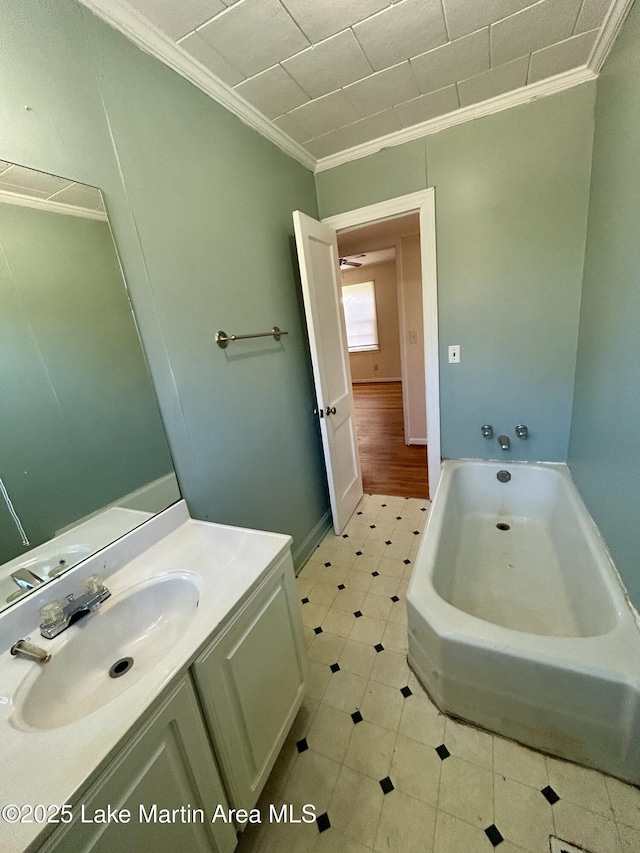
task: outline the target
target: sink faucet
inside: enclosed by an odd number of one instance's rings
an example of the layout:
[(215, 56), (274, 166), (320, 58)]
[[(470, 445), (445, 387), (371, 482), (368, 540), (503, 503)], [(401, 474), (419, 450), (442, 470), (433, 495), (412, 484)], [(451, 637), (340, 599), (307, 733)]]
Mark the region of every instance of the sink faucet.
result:
[(42, 583), (43, 579), (26, 567), (22, 567), (11, 574), (11, 579), (23, 590), (29, 590), (34, 588)]
[(51, 654), (47, 652), (39, 647), (32, 644), (24, 639), (20, 639), (11, 647), (10, 652), (12, 656), (22, 656), (26, 658), (34, 660), (40, 663), (47, 663), (51, 658)]
[(83, 583), (84, 593), (77, 598), (72, 593), (66, 597), (67, 604), (63, 606), (59, 601), (53, 601), (41, 608), (42, 623), (40, 625), (40, 633), (44, 638), (52, 639), (83, 617), (99, 609), (101, 605), (111, 594), (98, 575), (94, 574), (85, 579)]
[(508, 451), (510, 448), (510, 441), (509, 437), (505, 435), (498, 436), (499, 443), (503, 451)]

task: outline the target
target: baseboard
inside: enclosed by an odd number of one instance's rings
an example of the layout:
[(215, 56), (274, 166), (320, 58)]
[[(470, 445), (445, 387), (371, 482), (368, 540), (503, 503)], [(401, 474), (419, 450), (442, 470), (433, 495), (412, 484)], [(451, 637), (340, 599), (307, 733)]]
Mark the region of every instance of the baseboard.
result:
[(408, 442), (409, 445), (415, 445), (426, 446), (428, 443), (426, 438), (410, 438)]
[(381, 383), (400, 382), (402, 381), (401, 377), (390, 378), (382, 378), (362, 379), (352, 380), (352, 384), (360, 384)]
[(331, 510), (327, 509), (325, 513), (303, 541), (293, 553), (293, 562), (296, 575), (300, 572), (314, 551), (331, 527), (332, 521)]

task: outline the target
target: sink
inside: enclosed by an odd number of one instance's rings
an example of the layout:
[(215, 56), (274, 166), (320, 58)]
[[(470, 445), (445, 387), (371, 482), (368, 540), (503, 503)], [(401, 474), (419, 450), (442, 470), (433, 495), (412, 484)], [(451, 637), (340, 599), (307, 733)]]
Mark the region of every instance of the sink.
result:
[(119, 696), (153, 668), (162, 666), (165, 655), (183, 636), (198, 607), (199, 595), (199, 576), (189, 572), (168, 572), (111, 597), (99, 611), (86, 617), (65, 631), (55, 643), (34, 636), (32, 641), (52, 651), (52, 659), (45, 665), (35, 664), (16, 692), (11, 722), (17, 728), (24, 730), (51, 730), (67, 725), (95, 711)]

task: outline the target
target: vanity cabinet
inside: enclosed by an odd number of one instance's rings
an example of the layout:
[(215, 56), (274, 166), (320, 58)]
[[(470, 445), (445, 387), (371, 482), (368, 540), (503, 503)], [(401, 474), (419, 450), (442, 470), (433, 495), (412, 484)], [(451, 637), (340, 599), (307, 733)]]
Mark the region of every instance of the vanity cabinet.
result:
[[(218, 820), (212, 825), (211, 818), (220, 803), (226, 810), (227, 802), (190, 677), (186, 675), (107, 768), (103, 772), (73, 808), (73, 821), (67, 825), (61, 825), (39, 849), (39, 853), (112, 853), (117, 850), (175, 853), (175, 851), (232, 853), (237, 843), (234, 825)], [(97, 810), (110, 808), (114, 810), (128, 809), (132, 815), (129, 823), (86, 823), (100, 814)], [(166, 815), (160, 809), (174, 810), (186, 807), (168, 823), (160, 820)], [(203, 819), (195, 809), (202, 809)]]
[(299, 603), (294, 593), (294, 573), (290, 550), (286, 554), (234, 614), (208, 647), (194, 662), (192, 670), (203, 710), (232, 808), (252, 809), (257, 800), (287, 735), (302, 701), (307, 665)]

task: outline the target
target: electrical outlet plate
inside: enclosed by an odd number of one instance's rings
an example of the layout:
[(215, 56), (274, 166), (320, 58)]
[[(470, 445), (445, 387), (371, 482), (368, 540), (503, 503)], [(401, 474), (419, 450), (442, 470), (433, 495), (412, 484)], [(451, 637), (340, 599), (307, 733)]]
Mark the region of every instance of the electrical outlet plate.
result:
[(453, 345), (448, 347), (449, 361), (450, 364), (460, 363), (460, 345)]
[(565, 841), (553, 836), (550, 836), (550, 849), (551, 853), (590, 853), (583, 848)]

